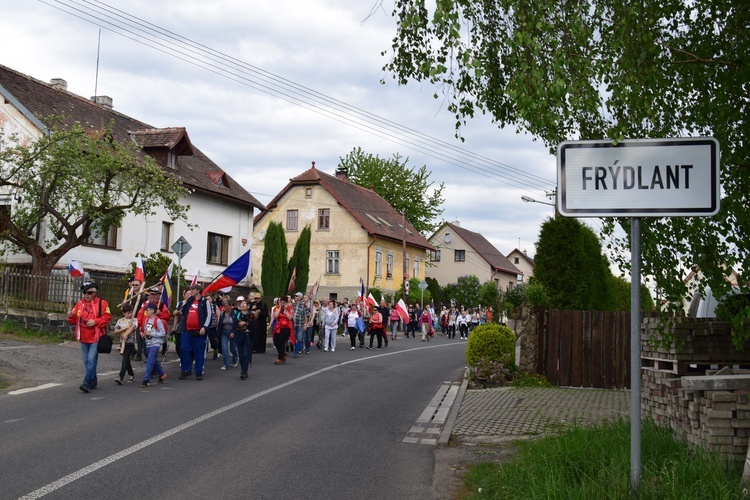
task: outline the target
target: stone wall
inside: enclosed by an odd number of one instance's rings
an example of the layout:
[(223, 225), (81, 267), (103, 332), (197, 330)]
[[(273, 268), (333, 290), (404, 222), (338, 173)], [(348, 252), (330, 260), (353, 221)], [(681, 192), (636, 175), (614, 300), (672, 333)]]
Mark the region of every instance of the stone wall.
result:
[(524, 308), (521, 319), (508, 321), (507, 325), (516, 335), (516, 364), (520, 369), (535, 374), (537, 366), (538, 344), (538, 324), (536, 314), (530, 314), (527, 308)]
[(53, 313), (42, 311), (4, 307), (0, 307), (0, 317), (5, 321), (13, 322), (21, 327), (31, 330), (40, 331), (56, 334), (72, 335), (73, 327), (67, 321), (67, 314)]
[(653, 346), (650, 341), (658, 332), (658, 324), (654, 318), (646, 318), (642, 324), (641, 333), (642, 363), (642, 385), (641, 394), (642, 416), (672, 429), (676, 436), (692, 444), (723, 455), (730, 460), (741, 461), (746, 459), (750, 434), (750, 372), (741, 368), (750, 365), (750, 352), (738, 352), (731, 342), (731, 331), (728, 324), (711, 320), (687, 320), (675, 326), (675, 334), (681, 342), (681, 347), (666, 348)]

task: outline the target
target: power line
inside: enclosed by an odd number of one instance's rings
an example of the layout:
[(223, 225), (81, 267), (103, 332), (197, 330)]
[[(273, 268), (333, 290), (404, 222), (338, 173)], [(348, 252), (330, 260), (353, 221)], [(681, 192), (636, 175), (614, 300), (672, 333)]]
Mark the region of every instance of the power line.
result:
[(536, 192), (555, 184), (554, 181), (540, 177), (440, 140), (373, 114), (286, 79), (136, 17), (99, 1), (53, 0), (62, 7), (40, 0), (51, 7), (175, 58), (196, 66), (228, 79), (374, 135), (418, 150), (429, 156), (480, 175), (524, 189), (530, 189)]

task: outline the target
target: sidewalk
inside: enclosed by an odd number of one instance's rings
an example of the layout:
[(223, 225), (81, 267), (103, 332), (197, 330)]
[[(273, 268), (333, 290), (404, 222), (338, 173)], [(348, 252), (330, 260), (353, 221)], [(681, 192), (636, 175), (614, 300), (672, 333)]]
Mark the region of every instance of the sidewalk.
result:
[(463, 385), (456, 403), (459, 407), (457, 416), (447, 430), (454, 441), (465, 444), (498, 443), (531, 438), (577, 423), (581, 425), (604, 423), (620, 416), (630, 417), (630, 391), (574, 388), (515, 388), (509, 387), (473, 390), (465, 390)]

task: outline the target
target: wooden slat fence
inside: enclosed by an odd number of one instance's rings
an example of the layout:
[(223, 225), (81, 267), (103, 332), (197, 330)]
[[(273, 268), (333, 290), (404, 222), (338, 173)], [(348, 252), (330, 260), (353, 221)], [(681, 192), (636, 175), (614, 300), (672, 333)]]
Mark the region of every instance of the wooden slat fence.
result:
[(630, 388), (630, 312), (550, 310), (537, 312), (538, 338), (537, 373), (542, 374), (553, 384), (561, 386), (600, 388)]

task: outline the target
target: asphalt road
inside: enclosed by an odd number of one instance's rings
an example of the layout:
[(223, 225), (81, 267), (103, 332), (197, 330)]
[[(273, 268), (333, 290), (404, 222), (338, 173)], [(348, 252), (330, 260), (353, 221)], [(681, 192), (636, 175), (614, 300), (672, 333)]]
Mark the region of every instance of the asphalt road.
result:
[[(389, 349), (351, 351), (341, 337), (335, 353), (314, 352), (276, 367), (272, 351), (255, 356), (248, 381), (239, 380), (239, 369), (219, 370), (220, 361), (208, 361), (204, 380), (177, 381), (179, 366), (167, 363), (168, 383), (143, 389), (135, 383), (116, 386), (111, 370), (119, 366), (119, 355), (100, 355), (99, 388), (86, 395), (77, 390), (84, 372), (76, 346), (19, 347), (0, 341), (0, 372), (14, 377), (14, 388), (55, 382), (62, 385), (13, 395), (5, 390), (0, 397), (0, 499), (9, 498), (117, 498), (268, 498), (417, 499), (453, 497), (444, 484), (434, 478), (442, 475), (434, 446), (401, 442), (444, 381), (460, 380), (464, 367), (466, 342), (437, 338), (426, 344), (417, 339), (391, 341)], [(26, 377), (21, 367), (33, 365)], [(144, 368), (136, 366), (136, 381)]]

